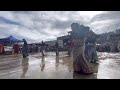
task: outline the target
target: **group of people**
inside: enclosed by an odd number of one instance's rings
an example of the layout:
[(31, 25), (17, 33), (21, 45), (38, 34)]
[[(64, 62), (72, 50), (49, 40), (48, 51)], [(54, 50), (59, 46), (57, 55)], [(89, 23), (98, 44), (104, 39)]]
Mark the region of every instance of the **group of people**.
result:
[[(15, 43), (12, 48), (12, 53), (14, 54), (18, 54), (22, 52), (22, 46), (17, 43)], [(5, 50), (4, 44), (2, 43), (0, 43), (0, 54), (4, 54)]]
[[(99, 47), (96, 48), (96, 41), (99, 37), (91, 30), (90, 29), (90, 28), (83, 25), (79, 25), (78, 23), (72, 23), (71, 26), (72, 31), (71, 35), (71, 39), (72, 40), (68, 41), (68, 54), (70, 57), (72, 53), (73, 59), (73, 68), (75, 72), (80, 73), (78, 72), (83, 72), (85, 74), (90, 74), (94, 73), (93, 67), (92, 67), (91, 63), (96, 63), (98, 62), (98, 58), (97, 53), (96, 51), (101, 47), (97, 48)], [(15, 53), (19, 53), (20, 50), (23, 56), (23, 58), (27, 58), (25, 57), (29, 56), (29, 48), (27, 43), (25, 39), (23, 39), (24, 45), (23, 43), (22, 51), (18, 44), (15, 44), (13, 47)], [(42, 40), (40, 51), (41, 49), (42, 56), (45, 56), (45, 44)], [(56, 41), (55, 46), (55, 51), (57, 57), (59, 54), (59, 46), (58, 41)], [(0, 52), (1, 54), (2, 50), (3, 47), (0, 43)], [(114, 49), (111, 47), (106, 48), (109, 50), (111, 50), (110, 48)], [(38, 50), (40, 48), (38, 47), (34, 50)]]
[(118, 46), (113, 44), (107, 44), (103, 45), (97, 45), (96, 49), (97, 47), (97, 51), (102, 52), (120, 52), (119, 45)]
[[(30, 45), (32, 46), (28, 45), (28, 44), (26, 40), (24, 39), (22, 40), (24, 44), (22, 45), (21, 45), (18, 43), (13, 44), (12, 49), (12, 54), (21, 54), (22, 52), (23, 58), (24, 58), (28, 56), (30, 54), (28, 53), (41, 52), (43, 57), (44, 55), (45, 57), (45, 52), (46, 52), (48, 48), (46, 44), (45, 44), (42, 40), (41, 45)], [(57, 56), (58, 54), (59, 56), (59, 45), (57, 41), (54, 46), (54, 48)], [(4, 46), (1, 42), (0, 45), (0, 54), (4, 54)]]
[(28, 45), (29, 51), (29, 53), (39, 52), (39, 46), (34, 44), (30, 44), (32, 45)]
[[(46, 47), (44, 42), (42, 40), (41, 46), (41, 50), (42, 56), (45, 56), (45, 48), (46, 50), (45, 46)], [(59, 44), (57, 40), (54, 46), (55, 47), (55, 51), (57, 57), (59, 54)]]
[(23, 53), (22, 52), (22, 45), (21, 45), (17, 43), (16, 42), (13, 46), (14, 55), (15, 54)]
[[(23, 43), (24, 42), (22, 50), (23, 58), (27, 57), (29, 54), (29, 52), (30, 48), (29, 48), (27, 43), (25, 39), (23, 39)], [(42, 40), (41, 45), (42, 46), (38, 47), (37, 48), (40, 53), (41, 50), (42, 56), (45, 56), (45, 50), (46, 52), (45, 48), (46, 50), (46, 46), (44, 42)], [(55, 48), (56, 56), (59, 55), (59, 47), (58, 40), (55, 44)], [(35, 48), (34, 48), (35, 51), (37, 49)], [(33, 50), (33, 49), (32, 49), (32, 50)]]

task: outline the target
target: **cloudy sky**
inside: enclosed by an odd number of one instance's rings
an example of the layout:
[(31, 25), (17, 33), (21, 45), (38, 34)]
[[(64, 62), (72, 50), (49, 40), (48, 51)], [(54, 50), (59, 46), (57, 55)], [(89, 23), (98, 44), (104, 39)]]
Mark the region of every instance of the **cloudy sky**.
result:
[(70, 25), (74, 22), (78, 22), (79, 24), (83, 24), (89, 26), (94, 32), (98, 34), (106, 32), (113, 31), (116, 29), (120, 28), (120, 12), (118, 11), (0, 11), (0, 38), (8, 37), (8, 36), (12, 35), (17, 38), (19, 39), (23, 39), (24, 38), (29, 42), (40, 42), (43, 40), (45, 41), (54, 40), (59, 36), (67, 35), (67, 31), (71, 31)]

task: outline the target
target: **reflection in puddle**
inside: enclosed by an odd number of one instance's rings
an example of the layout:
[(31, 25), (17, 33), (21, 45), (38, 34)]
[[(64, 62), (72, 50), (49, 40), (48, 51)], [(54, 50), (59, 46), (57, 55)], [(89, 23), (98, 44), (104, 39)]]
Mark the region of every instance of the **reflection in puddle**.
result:
[(45, 65), (45, 56), (42, 56), (41, 65), (40, 64), (41, 70), (42, 71), (44, 71)]
[[(29, 57), (22, 60), (22, 56), (21, 55), (11, 56), (2, 56), (1, 60), (0, 61), (0, 78), (33, 78), (44, 79), (42, 78), (49, 79), (54, 79), (52, 78), (61, 79), (115, 79), (120, 78), (120, 54), (118, 53), (98, 53), (99, 58), (100, 62), (98, 66), (98, 64), (92, 64), (93, 67), (95, 72), (94, 74), (88, 75), (78, 74), (73, 72), (73, 61), (72, 57), (68, 57), (66, 54), (61, 52), (62, 53), (58, 56), (55, 55), (55, 52), (49, 52), (47, 56), (43, 57), (41, 57), (39, 53), (37, 54), (29, 55)], [(22, 72), (21, 74), (21, 70), (22, 68)]]
[(56, 68), (55, 66), (56, 70), (58, 70), (59, 62), (59, 56), (56, 56), (56, 63), (55, 64)]
[(28, 70), (29, 66), (29, 58), (27, 57), (28, 58), (23, 58), (22, 63), (22, 73), (21, 78), (25, 78), (25, 76)]

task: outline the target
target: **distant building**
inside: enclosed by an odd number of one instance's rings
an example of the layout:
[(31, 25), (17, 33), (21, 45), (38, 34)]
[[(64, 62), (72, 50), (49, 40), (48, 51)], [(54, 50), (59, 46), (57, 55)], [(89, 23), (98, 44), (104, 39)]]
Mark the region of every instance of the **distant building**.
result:
[(63, 45), (64, 47), (71, 38), (71, 35), (72, 31), (71, 31), (67, 33), (69, 34), (68, 35), (62, 36), (57, 38), (58, 42), (61, 41), (63, 42)]

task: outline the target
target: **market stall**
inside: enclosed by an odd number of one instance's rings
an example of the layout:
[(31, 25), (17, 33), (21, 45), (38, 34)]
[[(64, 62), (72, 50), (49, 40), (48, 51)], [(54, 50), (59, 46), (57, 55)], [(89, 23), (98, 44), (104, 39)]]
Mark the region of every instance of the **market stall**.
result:
[(13, 44), (18, 43), (23, 41), (19, 40), (12, 36), (10, 36), (6, 38), (1, 38), (0, 41), (0, 43), (4, 45), (4, 54), (12, 54), (13, 46)]

